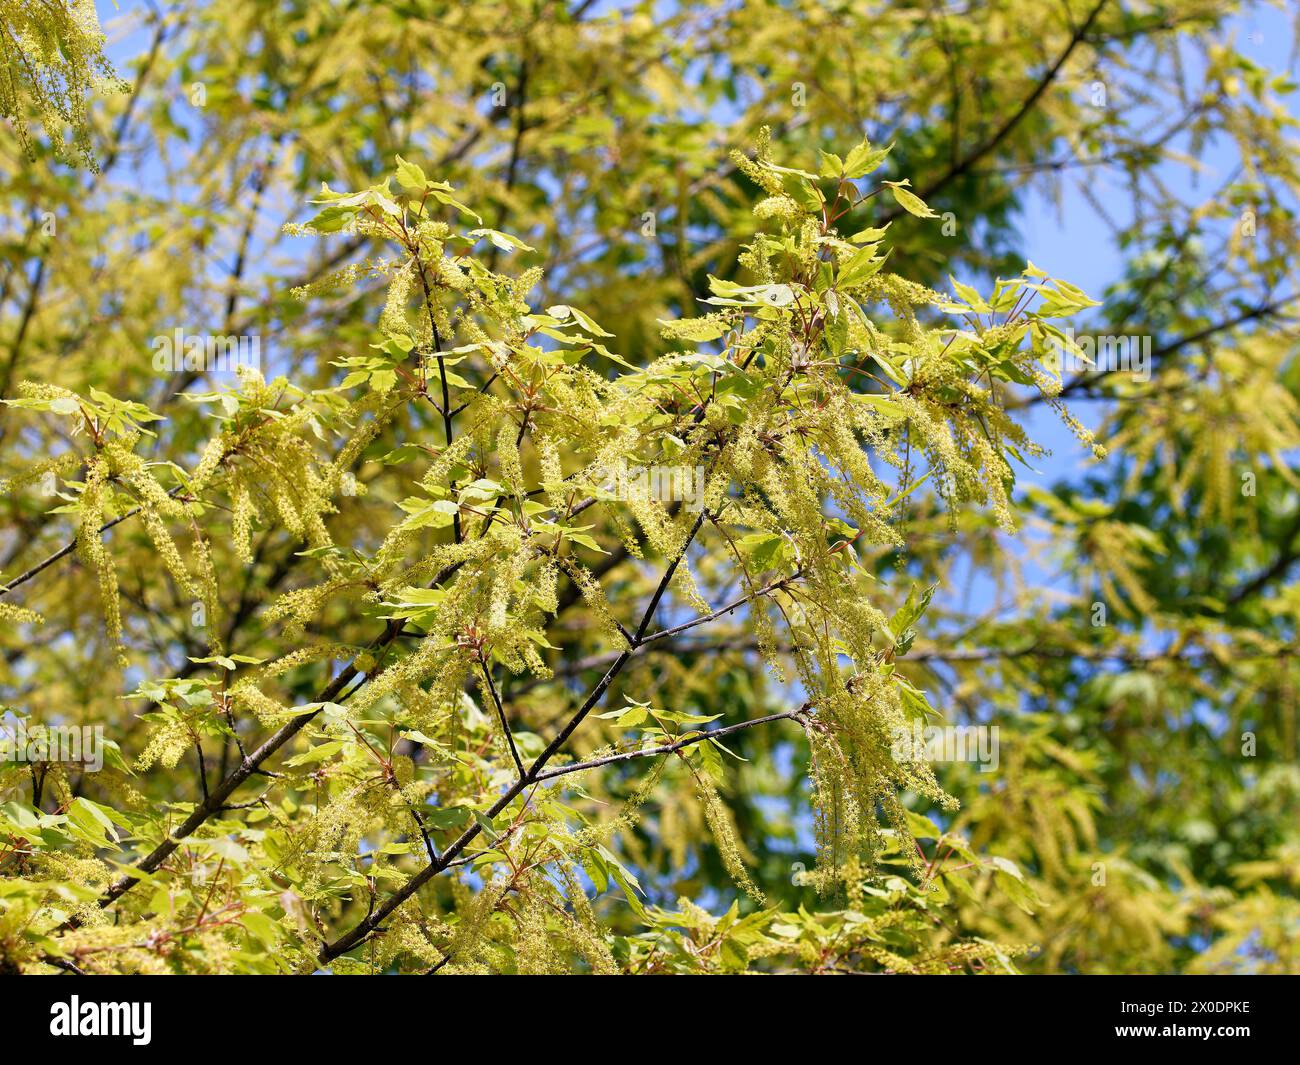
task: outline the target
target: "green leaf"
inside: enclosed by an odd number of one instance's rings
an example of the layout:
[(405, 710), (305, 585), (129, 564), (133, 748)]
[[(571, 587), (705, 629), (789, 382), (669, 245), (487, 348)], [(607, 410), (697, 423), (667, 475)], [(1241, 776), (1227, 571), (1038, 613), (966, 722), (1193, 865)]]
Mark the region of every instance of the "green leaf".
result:
[(876, 256), (874, 245), (858, 249), (841, 268), (837, 281), (838, 286), (845, 289), (857, 286), (876, 274), (884, 264), (886, 258)]
[(901, 637), (902, 633), (913, 626), (921, 617), (929, 605), (938, 586), (937, 584), (929, 587), (918, 596), (915, 585), (911, 588), (904, 604), (898, 610), (891, 621), (891, 627), (897, 637)]
[(822, 150), (819, 154), (820, 160), (820, 176), (826, 178), (839, 178), (845, 174), (845, 163), (839, 156)]
[(949, 274), (949, 279), (954, 291), (971, 309), (979, 313), (990, 313), (990, 307), (974, 288), (957, 281)]
[(263, 912), (252, 910), (248, 910), (241, 916), (240, 921), (246, 930), (268, 950), (274, 950), (279, 946), (281, 935), (281, 924)]
[(748, 535), (737, 540), (737, 547), (755, 569), (760, 572), (777, 567), (788, 545), (784, 537), (778, 534), (760, 533)]
[(431, 197), (441, 204), (453, 207), (461, 213), (473, 218), (481, 224), (483, 220), (481, 216), (457, 199), (451, 193), (451, 185), (441, 182), (427, 182), (426, 186)]
[(474, 814), (471, 810), (462, 806), (450, 806), (422, 812), (422, 818), (429, 827), (439, 830), (458, 829), (468, 824)]
[(245, 864), (251, 859), (247, 850), (232, 838), (227, 836), (219, 836), (207, 838), (188, 838), (186, 844), (195, 849), (209, 850), (218, 857), (237, 864)]
[(905, 187), (910, 181), (901, 182), (883, 182), (889, 188), (899, 206), (912, 215), (922, 218), (934, 218), (939, 216), (927, 206), (922, 199)]
[(882, 227), (876, 228), (868, 228), (861, 230), (846, 239), (850, 242), (854, 244), (874, 243), (884, 239), (891, 222)]
[(869, 141), (865, 140), (854, 147), (848, 154), (844, 162), (844, 173), (847, 178), (854, 179), (862, 177), (879, 168), (893, 149), (893, 144), (881, 149), (873, 149)]
[(396, 176), (399, 185), (408, 190), (423, 190), (429, 182), (421, 167), (405, 160), (398, 154), (396, 158), (397, 167)]
[(810, 214), (817, 214), (821, 212), (825, 202), (823, 195), (813, 180), (797, 174), (784, 174), (782, 178), (783, 189), (798, 204), (801, 209)]
[(609, 338), (615, 335), (605, 330), (586, 314), (577, 308), (566, 305), (556, 305), (547, 309), (547, 314), (561, 321), (571, 318), (588, 333), (593, 336)]
[(537, 250), (515, 237), (497, 230), (488, 228), (478, 228), (470, 231), (469, 236), (474, 237), (487, 237), (492, 245), (503, 251), (519, 250), (528, 251)]

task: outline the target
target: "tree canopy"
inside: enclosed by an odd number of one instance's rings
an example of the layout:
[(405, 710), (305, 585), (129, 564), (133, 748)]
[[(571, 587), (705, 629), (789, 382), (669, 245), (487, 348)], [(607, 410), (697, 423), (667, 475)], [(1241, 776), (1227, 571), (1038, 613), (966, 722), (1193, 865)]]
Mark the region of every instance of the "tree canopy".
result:
[[(0, 272), (0, 972), (1196, 973), (1300, 971), (1297, 586), (1300, 534), (1294, 85), (1248, 28), (1281, 8), (1215, 0), (695, 3), (212, 0), (127, 4), (105, 38), (90, 0), (3, 1)], [(1093, 292), (1070, 245), (1029, 261), (1028, 212), (1045, 203), (1103, 238), (1121, 265)]]

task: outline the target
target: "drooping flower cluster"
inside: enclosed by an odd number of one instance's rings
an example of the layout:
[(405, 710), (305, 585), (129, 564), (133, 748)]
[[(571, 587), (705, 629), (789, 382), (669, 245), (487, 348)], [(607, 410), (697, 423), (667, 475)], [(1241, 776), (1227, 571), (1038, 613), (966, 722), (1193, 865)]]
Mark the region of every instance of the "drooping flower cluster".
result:
[(74, 151), (91, 170), (98, 170), (92, 148), (87, 96), (101, 89), (127, 90), (103, 52), (105, 41), (93, 0), (0, 0), (0, 114), (7, 118), (28, 154), (35, 152), (29, 128), (29, 112), (35, 110), (57, 157), (66, 158), (65, 129), (70, 130)]
[[(936, 712), (897, 670), (930, 598), (864, 594), (864, 552), (900, 550), (903, 503), (926, 477), (950, 506), (984, 503), (1010, 528), (1011, 457), (1034, 451), (989, 383), (1038, 380), (1053, 318), (1089, 301), (1032, 269), (984, 297), (964, 288), (952, 299), (886, 272), (883, 228), (842, 235), (837, 224), (862, 201), (859, 185), (888, 154), (861, 144), (844, 159), (825, 155), (821, 175), (775, 164), (764, 139), (736, 164), (768, 194), (754, 212), (764, 226), (742, 250), (738, 280), (710, 278), (707, 314), (664, 324), (673, 350), (639, 368), (611, 349), (615, 339), (579, 307), (529, 305), (540, 272), (500, 273), (475, 247), (530, 251), (519, 239), (481, 226), (463, 234), (442, 216), (479, 217), (417, 166), (399, 158), (396, 179), (349, 195), (324, 188), (301, 234), (356, 233), (388, 242), (394, 256), (370, 260), (364, 276), (387, 284), (371, 345), (342, 357), (339, 387), (312, 392), (244, 370), (236, 387), (190, 398), (214, 409), (215, 430), (186, 472), (139, 457), (151, 412), (93, 392), (87, 399), (51, 386), (28, 388), (16, 405), (66, 418), (90, 443), (75, 491), (80, 558), (97, 574), (109, 638), (125, 638), (117, 573), (103, 527), (136, 507), (165, 572), (206, 608), (210, 674), (142, 684), (152, 738), (136, 767), (174, 766), (187, 749), (215, 739), (241, 756), (188, 816), (184, 846), (216, 848), (235, 868), (254, 851), (277, 868), (278, 894), (225, 888), (255, 929), (297, 965), (381, 966), (399, 957), (460, 970), (611, 970), (618, 966), (584, 889), (617, 884), (645, 923), (633, 873), (615, 850), (675, 773), (678, 804), (659, 828), (670, 839), (673, 817), (692, 818), (712, 834), (722, 865), (746, 894), (763, 900), (730, 809), (724, 745), (701, 730), (710, 722), (664, 697), (592, 717), (631, 659), (730, 613), (741, 620), (772, 675), (804, 704), (786, 715), (807, 736), (819, 862), (811, 881), (858, 901), (883, 859), (914, 864), (916, 820), (901, 800), (906, 792), (951, 809), (922, 752), (898, 747), (895, 735)], [(299, 580), (255, 615), (280, 652), (266, 661), (226, 654), (220, 557), (257, 566), (259, 542), (274, 532), (301, 546)], [(578, 785), (611, 763), (653, 758), (649, 772), (608, 815)], [(630, 469), (690, 471), (692, 489), (675, 497), (628, 486)], [(228, 800), (280, 748), (293, 751), (257, 799)], [(378, 514), (353, 543), (338, 544), (331, 521), (346, 506)], [(451, 893), (407, 903), (426, 882), (469, 861), (480, 887), (452, 877)], [(105, 935), (97, 908), (84, 906), (67, 941)], [(888, 184), (901, 207), (924, 218), (929, 209), (901, 183)], [(360, 617), (374, 624), (364, 644), (333, 629)], [(754, 958), (787, 949), (755, 926)], [(564, 650), (588, 649), (595, 662), (570, 671)], [(257, 728), (272, 732), (253, 755), (242, 740)], [(565, 614), (579, 604), (586, 612), (576, 635)], [(719, 608), (720, 588), (739, 589), (740, 600)], [(347, 661), (322, 687), (320, 667)], [(188, 558), (172, 530), (189, 533)]]

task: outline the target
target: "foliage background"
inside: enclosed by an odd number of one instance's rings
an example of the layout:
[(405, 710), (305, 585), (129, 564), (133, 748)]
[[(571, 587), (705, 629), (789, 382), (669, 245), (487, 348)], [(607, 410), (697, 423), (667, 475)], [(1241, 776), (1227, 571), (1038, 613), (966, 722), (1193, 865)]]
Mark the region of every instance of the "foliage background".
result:
[[(305, 242), (282, 233), (318, 187), (364, 189), (405, 156), (532, 249), (518, 261), (547, 268), (531, 304), (580, 306), (615, 337), (609, 346), (639, 366), (670, 348), (657, 322), (695, 314), (709, 275), (733, 277), (759, 193), (726, 154), (769, 124), (783, 163), (815, 169), (818, 149), (843, 152), (863, 137), (895, 145), (884, 176), (910, 180), (942, 220), (916, 219), (882, 201), (871, 222), (892, 217), (890, 271), (947, 293), (951, 276), (984, 292), (1030, 260), (1101, 298), (1079, 331), (1152, 337), (1153, 380), (1085, 376), (1065, 382), (1072, 408), (1110, 450), (1106, 461), (1087, 461), (1034, 394), (1008, 385), (1005, 398), (1056, 451), (1020, 476), (1021, 530), (1001, 531), (988, 507), (944, 508), (928, 487), (907, 499), (905, 550), (862, 548), (872, 601), (891, 616), (914, 586), (941, 588), (899, 669), (950, 722), (997, 723), (1003, 740), (999, 771), (935, 767), (961, 810), (935, 813), (920, 874), (898, 859), (866, 891), (827, 900), (794, 873), (814, 866), (806, 744), (787, 722), (737, 733), (723, 794), (746, 867), (780, 917), (745, 924), (723, 916), (739, 894), (698, 797), (671, 774), (615, 848), (653, 908), (639, 914), (616, 885), (595, 903), (620, 968), (707, 971), (741, 966), (860, 971), (968, 964), (945, 950), (974, 938), (1003, 945), (976, 962), (1037, 972), (1296, 972), (1300, 922), (1294, 565), (1300, 560), (1295, 339), (1296, 136), (1288, 6), (1199, 0), (946, 3), (575, 4), (205, 0), (163, 5), (123, 3), (110, 52), (131, 90), (95, 92), (88, 134), (97, 170), (64, 166), (39, 140), (31, 161), (14, 125), (0, 143), (4, 222), (0, 292), (0, 394), (11, 399), (23, 379), (138, 401), (165, 416), (152, 457), (193, 468), (210, 427), (180, 394), (212, 383), (154, 372), (150, 339), (172, 331), (260, 335), (269, 368), (305, 390), (338, 383), (338, 361), (371, 345), (384, 295), (373, 277), (304, 303), (291, 290), (375, 251), (362, 235)], [(148, 679), (214, 674), (187, 591), (160, 574), (154, 544), (137, 524), (113, 531), (131, 665), (121, 671), (104, 626), (93, 569), (70, 557), (2, 600), (42, 613), (44, 626), (0, 617), (0, 699), (31, 721), (104, 723), (132, 763), (150, 740), (126, 694)], [(686, 651), (640, 658), (609, 694), (737, 722), (798, 705), (802, 695), (766, 676), (741, 613)], [(84, 963), (191, 970), (264, 966), (269, 943), (222, 928), (185, 932), (210, 886), (238, 892), (221, 860), (196, 847), (171, 872), (193, 882), (190, 903), (142, 890), (137, 916), (172, 945), (84, 956)], [(266, 605), (321, 578), (298, 537), (270, 527), (259, 534), (251, 567), (217, 551), (229, 651), (263, 657), (278, 639)], [(190, 758), (174, 768), (54, 783), (36, 806), (61, 817), (74, 795), (112, 809), (198, 801), (199, 778)], [(7, 581), (70, 540), (76, 523), (28, 484), (4, 494), (0, 570)], [(32, 882), (17, 809), (11, 810), (0, 931), (8, 964), (40, 968), (56, 937), (34, 938)], [(369, 491), (330, 519), (339, 542), (375, 546), (405, 494), (376, 459), (401, 441), (378, 441), (356, 472)], [(77, 442), (54, 420), (0, 409), (1, 474), (12, 477)], [(367, 902), (343, 889), (314, 909), (269, 888), (255, 908), (278, 921), (351, 928)], [(556, 663), (583, 664), (609, 648), (575, 596)], [(343, 602), (312, 619), (311, 639), (363, 645), (374, 623)], [(513, 696), (526, 725), (545, 735), (570, 693), (542, 688)], [(619, 808), (645, 775), (630, 765), (583, 779), (594, 797)], [(471, 873), (422, 902), (452, 926), (482, 881)], [(644, 596), (648, 573), (617, 554), (605, 578), (612, 598)], [(711, 603), (727, 601), (726, 573), (699, 560)], [(33, 780), (15, 771), (2, 798), (32, 807)], [(299, 702), (322, 684), (321, 667), (290, 679)], [(236, 755), (231, 742), (206, 740), (212, 773)], [(224, 826), (238, 840), (258, 831), (257, 810)], [(580, 755), (615, 737), (597, 732), (577, 741)], [(905, 934), (889, 924), (902, 911), (923, 919)], [(416, 430), (437, 437), (437, 418), (415, 413)]]

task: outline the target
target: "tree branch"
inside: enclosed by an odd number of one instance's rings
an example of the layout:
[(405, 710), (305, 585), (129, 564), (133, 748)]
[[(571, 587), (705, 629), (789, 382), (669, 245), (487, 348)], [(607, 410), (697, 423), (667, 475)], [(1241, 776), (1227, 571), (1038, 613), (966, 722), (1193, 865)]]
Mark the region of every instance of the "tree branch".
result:
[(765, 716), (720, 728), (701, 732), (665, 745), (622, 752), (586, 761), (553, 768), (538, 774), (536, 779), (541, 781), (610, 764), (671, 753), (706, 740), (713, 740), (760, 725), (787, 719), (803, 720), (811, 711), (811, 707), (806, 704), (799, 709)]
[[(998, 129), (995, 133), (940, 176), (922, 188), (919, 194), (925, 201), (962, 175), (1001, 144), (1033, 109), (1078, 46), (1085, 38), (1108, 0), (1098, 0), (1080, 27), (1076, 29), (1067, 45), (1055, 62), (1044, 74), (1016, 111)], [(882, 221), (889, 221), (901, 215), (901, 208), (896, 207), (883, 216)]]
[[(524, 790), (538, 781), (544, 768), (593, 709), (639, 647), (668, 585), (703, 524), (708, 511), (702, 510), (680, 548), (664, 572), (643, 615), (631, 645), (621, 652), (575, 713), (521, 777), (487, 810), (485, 819), (489, 820), (501, 812)], [(323, 944), (318, 956), (323, 964), (345, 953), (370, 936), (394, 910), (432, 878), (445, 870), (482, 831), (482, 824), (477, 820), (443, 851), (441, 858), (422, 869), (359, 923), (333, 943)]]
[(509, 724), (507, 719), (502, 701), (492, 678), (490, 669), (487, 662), (480, 657), (479, 664), (488, 690), (496, 710), (501, 727), (508, 744), (511, 755), (521, 778), (526, 774)]

